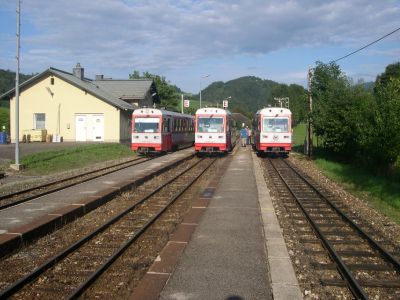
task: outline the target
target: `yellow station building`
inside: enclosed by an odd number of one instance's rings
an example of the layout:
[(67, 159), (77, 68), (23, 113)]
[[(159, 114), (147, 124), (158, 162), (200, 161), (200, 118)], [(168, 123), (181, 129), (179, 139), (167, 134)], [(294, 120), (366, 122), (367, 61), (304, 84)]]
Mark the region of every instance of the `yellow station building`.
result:
[[(26, 81), (20, 85), (19, 106), (19, 136), (20, 140), (29, 133), (33, 137), (38, 132), (47, 137), (52, 136), (52, 140), (74, 141), (127, 142), (131, 139), (131, 115), (134, 109), (143, 106), (152, 107), (154, 103), (159, 103), (159, 99), (154, 82), (146, 79), (124, 80), (105, 79), (103, 75), (96, 75), (95, 81), (84, 77), (84, 69), (78, 63), (71, 73), (50, 67), (50, 68)], [(10, 124), (11, 142), (15, 142), (15, 88), (0, 96), (0, 99), (10, 99)]]

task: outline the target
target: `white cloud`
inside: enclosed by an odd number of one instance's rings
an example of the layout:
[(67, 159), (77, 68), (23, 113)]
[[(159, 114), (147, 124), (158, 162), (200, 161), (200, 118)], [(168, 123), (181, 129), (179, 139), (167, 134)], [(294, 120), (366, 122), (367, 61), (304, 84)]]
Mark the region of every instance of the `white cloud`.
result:
[[(150, 5), (145, 1), (101, 0), (91, 1), (71, 0), (67, 1), (57, 0), (50, 1), (37, 0), (33, 1), (23, 1), (22, 8), (23, 25), (28, 26), (23, 29), (23, 37), (24, 65), (34, 71), (41, 71), (50, 65), (68, 70), (78, 61), (90, 72), (102, 73), (109, 72), (115, 77), (125, 77), (134, 70), (157, 72), (164, 75), (170, 70), (199, 64), (209, 59), (233, 58), (243, 55), (253, 57), (292, 47), (323, 47), (345, 46), (349, 48), (356, 48), (375, 39), (397, 27), (400, 16), (399, 2), (391, 1), (357, 0), (353, 1), (341, 0), (332, 1), (316, 0), (295, 1), (291, 0), (225, 0), (215, 1), (165, 0), (153, 1)], [(394, 55), (398, 54), (398, 49), (387, 51)], [(13, 49), (12, 39), (5, 43)], [(16, 31), (10, 30), (9, 35), (14, 35)], [(7, 10), (12, 6), (7, 2)]]

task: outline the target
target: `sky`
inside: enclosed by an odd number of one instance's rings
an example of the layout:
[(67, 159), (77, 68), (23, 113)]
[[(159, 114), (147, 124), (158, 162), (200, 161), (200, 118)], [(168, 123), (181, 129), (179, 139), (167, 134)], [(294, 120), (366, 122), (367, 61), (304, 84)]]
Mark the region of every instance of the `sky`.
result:
[[(318, 61), (328, 63), (352, 52), (374, 41), (400, 27), (400, 0), (230, 0), (207, 1), (195, 0), (93, 0), (89, 1), (75, 0), (21, 0), (21, 39), (20, 72), (26, 74), (39, 73), (51, 67), (70, 72), (78, 61), (85, 70), (85, 76), (92, 79), (98, 74), (115, 79), (127, 79), (134, 70), (165, 76), (166, 80), (188, 93), (195, 93), (216, 81), (226, 82), (244, 76), (254, 76), (282, 83), (307, 85), (307, 71)], [(400, 30), (381, 41), (347, 58), (337, 62), (345, 74), (355, 80), (374, 81), (377, 75), (383, 72), (388, 64), (400, 61)], [(16, 0), (0, 0), (0, 69), (16, 70)]]

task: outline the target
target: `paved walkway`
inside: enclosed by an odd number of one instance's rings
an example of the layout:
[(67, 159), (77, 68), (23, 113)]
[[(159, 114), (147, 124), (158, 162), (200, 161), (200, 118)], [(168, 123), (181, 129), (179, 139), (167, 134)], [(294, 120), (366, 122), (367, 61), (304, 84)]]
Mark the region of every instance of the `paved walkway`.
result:
[(266, 257), (263, 229), (259, 206), (256, 181), (254, 175), (250, 147), (245, 148), (239, 148), (220, 183), (211, 202), (184, 253), (176, 269), (161, 294), (160, 299), (271, 299), (271, 288)]

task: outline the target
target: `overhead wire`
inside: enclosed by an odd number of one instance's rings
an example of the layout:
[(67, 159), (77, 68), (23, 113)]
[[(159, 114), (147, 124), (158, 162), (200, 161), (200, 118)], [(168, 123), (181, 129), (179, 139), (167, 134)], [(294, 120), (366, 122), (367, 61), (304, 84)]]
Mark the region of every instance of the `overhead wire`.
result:
[(391, 32), (372, 42), (344, 56), (332, 61), (334, 63), (338, 61), (348, 57), (370, 46), (391, 35), (400, 30), (400, 27)]

